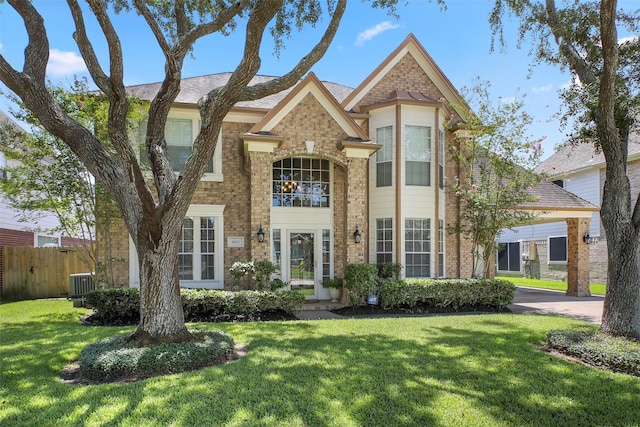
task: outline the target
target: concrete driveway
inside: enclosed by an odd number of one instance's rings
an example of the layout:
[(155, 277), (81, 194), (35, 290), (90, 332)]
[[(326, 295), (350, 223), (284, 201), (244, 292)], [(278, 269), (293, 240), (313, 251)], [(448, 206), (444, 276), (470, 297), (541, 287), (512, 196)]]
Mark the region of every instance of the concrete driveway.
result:
[(517, 287), (513, 304), (507, 307), (514, 313), (536, 313), (558, 315), (581, 319), (597, 324), (601, 324), (604, 297), (600, 296), (582, 297), (576, 297), (566, 296), (564, 292), (540, 289)]

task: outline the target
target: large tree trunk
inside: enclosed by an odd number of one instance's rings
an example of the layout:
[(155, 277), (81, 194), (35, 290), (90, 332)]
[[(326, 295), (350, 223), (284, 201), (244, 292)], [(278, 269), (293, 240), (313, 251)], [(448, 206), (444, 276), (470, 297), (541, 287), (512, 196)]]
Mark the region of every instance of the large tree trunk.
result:
[(184, 322), (184, 316), (180, 294), (180, 288), (178, 276), (178, 250), (179, 240), (178, 233), (165, 233), (157, 244), (146, 238), (138, 244), (137, 250), (139, 259), (140, 275), (140, 321), (137, 329), (130, 338), (137, 341), (142, 346), (155, 343), (182, 342), (193, 340), (193, 336), (187, 329)]

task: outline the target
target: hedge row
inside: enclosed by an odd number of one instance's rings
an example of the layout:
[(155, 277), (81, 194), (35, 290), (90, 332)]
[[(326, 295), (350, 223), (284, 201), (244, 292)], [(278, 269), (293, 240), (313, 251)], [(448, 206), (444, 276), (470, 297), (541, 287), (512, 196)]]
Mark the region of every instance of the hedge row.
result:
[(378, 290), (380, 304), (383, 309), (390, 309), (402, 306), (414, 307), (418, 305), (430, 305), (438, 307), (449, 307), (456, 308), (464, 306), (479, 305), (502, 308), (511, 303), (515, 295), (515, 285), (508, 281), (497, 279), (408, 279), (396, 281), (389, 281), (381, 283)]
[[(232, 292), (216, 290), (205, 290), (181, 289), (181, 298), (186, 322), (210, 321), (221, 315), (254, 314), (273, 311), (282, 311), (289, 314), (300, 312), (305, 301), (304, 294), (294, 291), (246, 291)], [(93, 307), (96, 317), (102, 321), (113, 324), (120, 323), (139, 318), (140, 295), (138, 288), (124, 288), (99, 290), (87, 293), (85, 297), (87, 304)]]

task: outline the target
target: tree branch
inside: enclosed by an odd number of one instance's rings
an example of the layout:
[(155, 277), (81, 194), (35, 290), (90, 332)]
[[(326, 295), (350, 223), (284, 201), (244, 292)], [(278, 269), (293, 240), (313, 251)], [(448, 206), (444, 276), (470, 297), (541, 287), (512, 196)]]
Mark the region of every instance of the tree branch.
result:
[(339, 26), (342, 17), (346, 8), (347, 0), (338, 0), (338, 1), (330, 22), (324, 34), (319, 43), (315, 45), (307, 55), (303, 57), (293, 69), (288, 73), (282, 76), (267, 82), (248, 87), (244, 91), (239, 101), (246, 101), (259, 99), (272, 94), (280, 92), (296, 84), (301, 78), (305, 74), (310, 70), (312, 66), (324, 56), (334, 37)]
[(28, 36), (28, 43), (25, 52), (25, 59), (23, 68), (24, 74), (29, 76), (44, 85), (49, 54), (49, 44), (44, 25), (44, 21), (42, 17), (32, 5), (30, 1), (22, 0), (9, 0), (8, 2), (22, 18), (24, 22)]

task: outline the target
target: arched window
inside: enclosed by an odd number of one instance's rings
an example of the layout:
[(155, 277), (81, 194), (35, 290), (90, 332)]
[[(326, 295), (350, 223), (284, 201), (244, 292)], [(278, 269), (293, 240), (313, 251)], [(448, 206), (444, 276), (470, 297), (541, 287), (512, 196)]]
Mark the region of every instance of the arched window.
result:
[(325, 208), (330, 206), (330, 161), (322, 159), (301, 157), (295, 157), (281, 160), (273, 163), (272, 200), (273, 206), (284, 207), (304, 207)]

